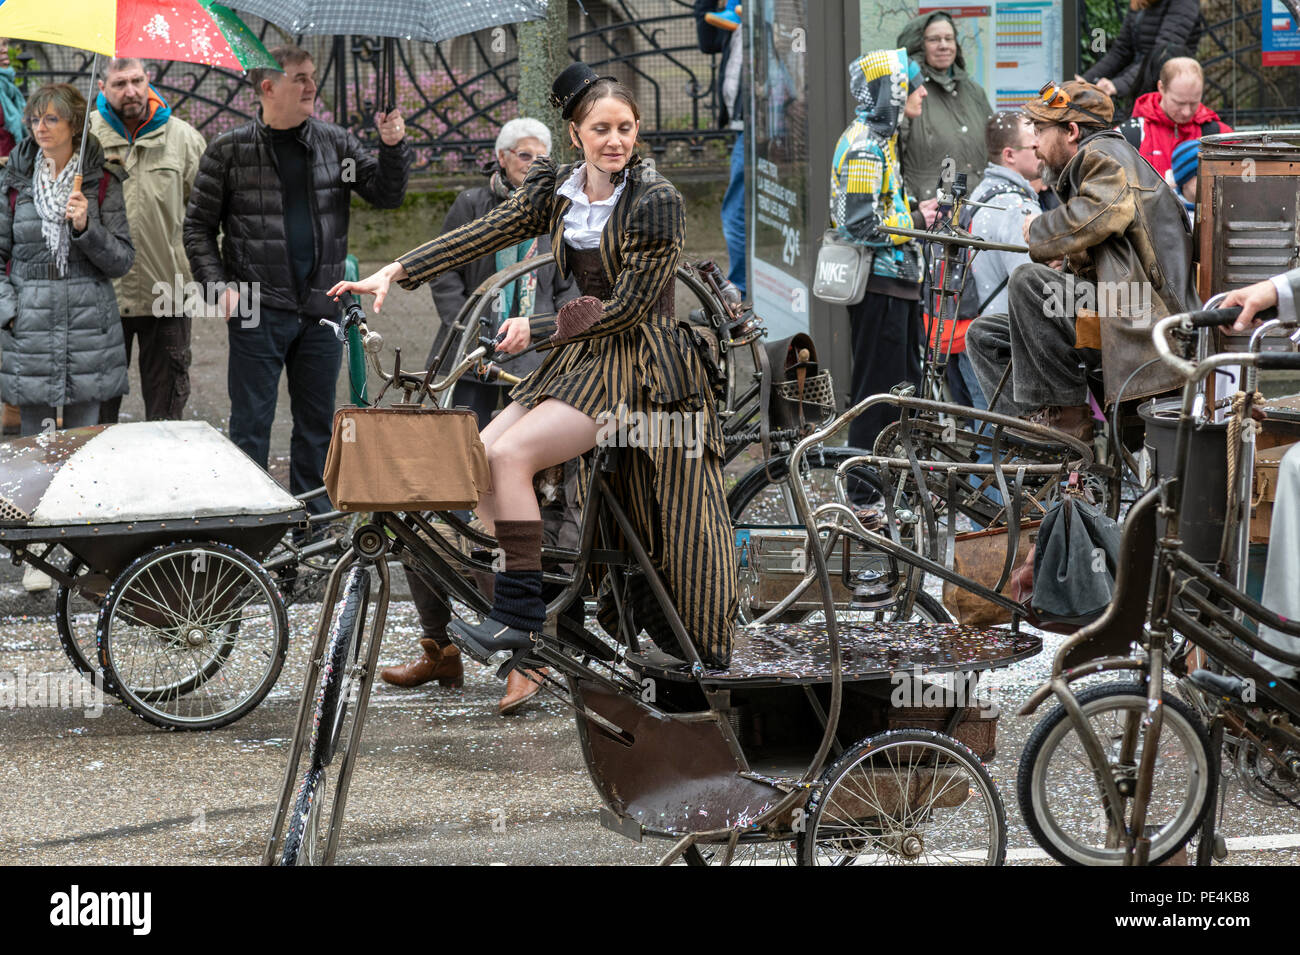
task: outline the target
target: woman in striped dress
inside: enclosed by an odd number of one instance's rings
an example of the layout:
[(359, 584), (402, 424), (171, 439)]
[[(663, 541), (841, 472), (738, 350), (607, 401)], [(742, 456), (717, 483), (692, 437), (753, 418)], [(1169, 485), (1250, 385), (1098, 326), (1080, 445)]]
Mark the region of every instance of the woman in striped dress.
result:
[[(558, 167), (549, 159), (537, 159), (522, 186), (490, 213), (415, 249), (361, 282), (340, 282), (329, 293), (336, 297), (346, 291), (375, 295), (374, 311), (379, 312), (392, 281), (411, 290), (440, 273), (536, 234), (550, 233), (559, 272), (574, 277), (583, 296), (565, 305), (556, 317), (513, 318), (502, 324), (499, 350), (514, 354), (526, 348), (534, 335), (551, 329), (558, 345), (536, 371), (512, 392), (513, 402), (482, 431), (495, 489), (481, 497), (477, 514), (489, 522), (505, 556), (505, 570), (496, 576), (493, 609), (481, 625), (450, 624), (466, 648), (481, 661), (499, 650), (525, 649), (543, 625), (545, 608), (541, 595), (541, 522), (532, 480), (536, 472), (584, 453), (610, 437), (616, 420), (673, 422), (676, 427), (627, 431), (619, 441), (637, 449), (623, 454), (610, 482), (662, 577), (699, 655), (709, 667), (727, 666), (737, 608), (736, 568), (722, 477), (723, 443), (707, 376), (690, 334), (674, 317), (674, 277), (684, 243), (684, 200), (673, 186), (633, 154), (640, 126), (638, 106), (628, 88), (578, 62), (557, 77), (552, 96), (584, 161)], [(681, 653), (663, 627), (654, 628), (652, 612), (644, 614), (651, 636), (670, 652)]]

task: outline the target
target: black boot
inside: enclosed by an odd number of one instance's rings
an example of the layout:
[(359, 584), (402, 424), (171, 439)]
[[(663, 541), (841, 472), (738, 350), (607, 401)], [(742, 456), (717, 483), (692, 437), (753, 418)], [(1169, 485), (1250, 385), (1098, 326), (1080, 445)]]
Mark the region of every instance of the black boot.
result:
[[(485, 663), (496, 652), (527, 650), (534, 644), (545, 622), (546, 604), (542, 597), (541, 559), (542, 521), (497, 521), (495, 526), (497, 539), (505, 555), (505, 570), (495, 575), (493, 606), (487, 618), (477, 625), (454, 620), (448, 627), (462, 641), (463, 647), (473, 658)], [(503, 668), (502, 675), (524, 656), (516, 652), (510, 664)]]

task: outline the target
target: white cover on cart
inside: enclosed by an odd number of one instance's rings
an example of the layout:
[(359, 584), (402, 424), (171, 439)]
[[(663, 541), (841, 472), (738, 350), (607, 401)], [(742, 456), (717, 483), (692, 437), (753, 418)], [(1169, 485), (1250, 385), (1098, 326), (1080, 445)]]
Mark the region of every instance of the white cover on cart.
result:
[(55, 474), (30, 519), (29, 526), (112, 523), (180, 518), (285, 514), (303, 506), (223, 434), (203, 421), (157, 421), (119, 424), (105, 428), (70, 455)]

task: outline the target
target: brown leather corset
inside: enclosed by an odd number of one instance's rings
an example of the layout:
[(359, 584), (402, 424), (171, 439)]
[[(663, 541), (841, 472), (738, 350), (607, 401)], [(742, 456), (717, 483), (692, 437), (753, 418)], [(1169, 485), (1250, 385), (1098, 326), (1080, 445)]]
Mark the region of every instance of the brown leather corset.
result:
[[(604, 300), (612, 296), (612, 288), (603, 271), (599, 249), (581, 250), (568, 246), (565, 251), (568, 266), (581, 294), (595, 297)], [(675, 275), (667, 284), (651, 310), (651, 317), (672, 321), (675, 315)]]

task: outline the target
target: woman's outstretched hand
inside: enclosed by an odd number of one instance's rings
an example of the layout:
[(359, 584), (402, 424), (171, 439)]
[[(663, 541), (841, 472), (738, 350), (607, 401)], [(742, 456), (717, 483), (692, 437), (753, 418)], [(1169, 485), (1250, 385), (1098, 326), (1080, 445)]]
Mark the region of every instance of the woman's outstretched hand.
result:
[(336, 283), (326, 294), (337, 301), (343, 293), (370, 294), (375, 296), (373, 312), (380, 312), (392, 282), (406, 277), (407, 273), (401, 264), (395, 262), (365, 278), (355, 282), (343, 281)]
[(513, 317), (502, 323), (499, 333), (500, 340), (496, 350), (509, 354), (516, 354), (528, 347), (531, 341), (530, 321), (524, 317)]

